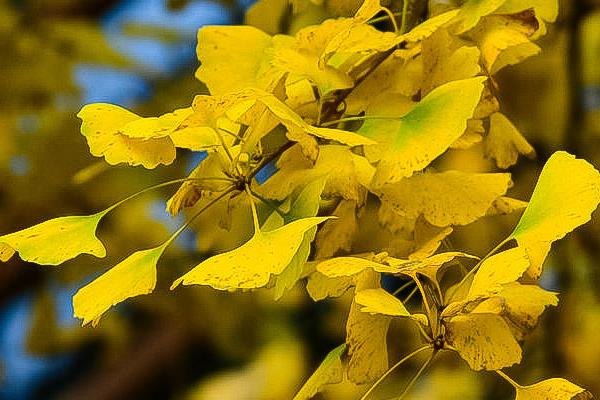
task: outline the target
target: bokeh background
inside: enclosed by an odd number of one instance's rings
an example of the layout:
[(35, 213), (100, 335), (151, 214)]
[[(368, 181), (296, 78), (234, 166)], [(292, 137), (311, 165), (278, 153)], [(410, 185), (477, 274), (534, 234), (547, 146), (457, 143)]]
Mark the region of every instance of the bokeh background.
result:
[[(167, 285), (205, 252), (227, 248), (242, 239), (250, 227), (240, 222), (227, 233), (207, 216), (196, 230), (185, 233), (159, 264), (159, 284), (154, 294), (128, 301), (109, 311), (97, 328), (81, 328), (72, 315), (71, 297), (77, 289), (135, 250), (157, 245), (184, 221), (168, 217), (163, 207), (173, 188), (138, 197), (102, 222), (100, 233), (110, 253), (105, 260), (82, 256), (60, 267), (42, 267), (21, 262), (17, 257), (0, 267), (0, 399), (211, 399), (270, 400), (289, 399), (330, 349), (342, 342), (349, 297), (313, 304), (300, 285), (277, 304), (268, 293), (225, 294), (197, 286), (169, 292)], [(193, 96), (207, 91), (194, 77), (196, 30), (204, 24), (242, 24), (252, 0), (197, 1), (169, 0), (0, 0), (0, 234), (11, 232), (55, 216), (91, 213), (154, 183), (182, 177), (195, 166), (203, 154), (181, 153), (175, 165), (150, 171), (141, 168), (109, 167), (89, 154), (75, 113), (88, 102), (109, 102), (128, 107), (143, 115), (158, 115), (190, 104)], [(537, 150), (537, 160), (522, 160), (514, 169), (513, 197), (528, 199), (542, 164), (552, 152), (563, 149), (600, 165), (600, 0), (561, 0), (561, 16), (541, 42), (542, 54), (501, 72), (499, 78), (503, 108)], [(600, 256), (600, 221), (597, 217), (566, 240), (555, 244), (542, 279), (542, 287), (561, 292), (559, 307), (546, 311), (540, 326), (524, 345), (524, 363), (508, 371), (519, 381), (530, 384), (545, 377), (562, 376), (600, 395), (600, 270), (595, 259)], [(492, 373), (474, 374), (455, 356), (445, 356), (416, 387), (412, 399), (506, 399), (512, 396), (511, 388)], [(516, 217), (509, 216), (493, 221), (485, 220), (456, 230), (451, 238), (453, 247), (483, 255), (510, 231)], [(397, 359), (416, 346), (416, 333), (399, 324), (389, 332), (391, 359)], [(491, 164), (476, 151), (454, 150), (447, 160), (465, 170), (487, 171)], [(275, 9), (262, 9), (249, 16), (272, 34), (280, 28)], [(322, 399), (350, 399), (365, 389), (345, 384), (331, 386)], [(320, 19), (333, 11), (325, 7), (309, 9), (284, 25), (288, 28)], [(383, 386), (390, 396), (397, 393), (417, 367), (418, 360)]]

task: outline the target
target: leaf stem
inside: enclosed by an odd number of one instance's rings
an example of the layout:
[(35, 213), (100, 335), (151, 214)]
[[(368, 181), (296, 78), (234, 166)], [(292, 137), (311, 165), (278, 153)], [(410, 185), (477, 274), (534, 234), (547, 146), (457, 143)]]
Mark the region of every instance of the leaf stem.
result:
[(211, 207), (224, 197), (229, 194), (235, 190), (235, 186), (231, 186), (220, 194), (220, 195), (213, 199), (198, 211), (176, 231), (171, 235), (163, 245), (166, 247), (172, 243), (184, 230), (190, 226), (193, 222), (197, 218), (205, 211)]
[(398, 27), (397, 23), (395, 19), (395, 14), (391, 12), (392, 11), (385, 7), (382, 7), (382, 10), (388, 15), (390, 20), (392, 24), (394, 29), (394, 33), (396, 33), (397, 34), (399, 30)]
[(522, 389), (523, 387), (524, 386), (520, 385), (507, 375), (500, 370), (496, 370), (495, 372), (501, 377), (514, 387), (516, 389)]
[(403, 301), (403, 303), (405, 303), (409, 301), (414, 295), (418, 290), (418, 288), (416, 285), (413, 289), (407, 296)]
[(342, 122), (359, 121), (374, 119), (400, 119), (399, 117), (383, 116), (370, 116), (364, 115), (366, 116), (360, 116), (348, 117), (322, 123), (320, 126), (322, 127), (326, 127), (338, 124)]
[(102, 211), (97, 214), (106, 214), (124, 203), (138, 196), (153, 190), (179, 183), (191, 181), (220, 181), (232, 183), (234, 182), (233, 180), (228, 178), (212, 177), (208, 177), (204, 178), (182, 178), (169, 181), (157, 184), (143, 189), (121, 200)]
[(410, 280), (404, 284), (399, 288), (392, 293), (393, 296), (396, 296), (405, 289), (414, 283), (414, 281)]
[(282, 217), (288, 216), (287, 215), (287, 213), (283, 211), (272, 201), (263, 197), (254, 191), (250, 189), (251, 194), (262, 202), (276, 212)]
[(253, 196), (252, 192), (247, 184), (246, 183), (245, 188), (245, 189), (248, 195), (252, 212), (253, 221), (255, 232), (255, 233), (260, 231), (260, 229), (258, 217), (256, 207)]
[(406, 387), (402, 394), (396, 399), (398, 400), (403, 400), (410, 390), (430, 365), (434, 359), (438, 351), (434, 350), (431, 355), (421, 367), (418, 371), (416, 375), (414, 376)]
[(391, 373), (405, 362), (423, 351), (432, 347), (430, 344), (424, 346), (419, 348), (406, 356), (399, 361), (386, 371), (369, 389), (359, 400), (366, 400), (368, 397)]
[(402, 34), (406, 33), (408, 21), (408, 10), (409, 0), (403, 0), (402, 17), (401, 21), (400, 34)]

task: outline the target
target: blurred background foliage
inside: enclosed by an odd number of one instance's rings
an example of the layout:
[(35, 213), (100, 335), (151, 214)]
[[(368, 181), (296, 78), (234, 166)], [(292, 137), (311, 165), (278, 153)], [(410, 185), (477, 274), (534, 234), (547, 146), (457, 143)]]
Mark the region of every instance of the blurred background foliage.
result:
[[(193, 231), (181, 237), (159, 265), (159, 285), (153, 295), (130, 300), (108, 313), (97, 328), (81, 328), (72, 315), (71, 297), (77, 289), (136, 249), (155, 246), (183, 222), (169, 217), (163, 207), (173, 187), (138, 197), (102, 223), (100, 234), (109, 251), (107, 260), (81, 257), (57, 268), (26, 265), (16, 257), (0, 269), (0, 399), (210, 399), (290, 399), (328, 351), (343, 341), (349, 297), (314, 304), (300, 285), (276, 304), (267, 293), (229, 294), (192, 286), (170, 293), (166, 285), (203, 253), (229, 248), (245, 239), (251, 230), (250, 217), (241, 213), (229, 230), (209, 215), (202, 216)], [(150, 171), (141, 168), (109, 167), (89, 154), (75, 114), (85, 102), (109, 102), (132, 108), (143, 115), (158, 115), (190, 104), (193, 96), (207, 91), (194, 77), (196, 30), (204, 24), (254, 24), (269, 33), (290, 32), (332, 16), (350, 16), (360, 4), (358, 0), (303, 1), (271, 0), (227, 0), (222, 2), (173, 0), (0, 0), (0, 233), (11, 232), (55, 216), (91, 213), (154, 183), (182, 177), (202, 158), (202, 154), (180, 153), (176, 164)], [(499, 73), (500, 95), (503, 108), (537, 150), (537, 160), (523, 160), (514, 168), (512, 197), (528, 199), (542, 164), (552, 152), (563, 148), (600, 166), (600, 7), (599, 0), (561, 0), (561, 15), (541, 42), (542, 54)], [(600, 273), (595, 260), (600, 254), (600, 222), (597, 217), (565, 241), (557, 243), (542, 278), (542, 287), (561, 292), (559, 308), (547, 311), (538, 330), (526, 342), (523, 364), (509, 371), (521, 383), (531, 383), (543, 377), (562, 376), (598, 394), (600, 390), (600, 295)], [(511, 388), (492, 374), (474, 374), (456, 356), (445, 356), (415, 389), (412, 399), (503, 399), (511, 397)], [(451, 247), (482, 255), (511, 231), (517, 216), (488, 218), (454, 231)], [(462, 170), (489, 171), (494, 167), (478, 148), (452, 151), (443, 161)], [(390, 331), (392, 362), (416, 347), (418, 333), (399, 323)], [(366, 390), (346, 383), (329, 386), (322, 399), (350, 399)], [(412, 376), (419, 359), (384, 384), (391, 396)], [(430, 0), (414, 13), (443, 10), (452, 1)], [(366, 234), (380, 231), (368, 214), (358, 222)]]

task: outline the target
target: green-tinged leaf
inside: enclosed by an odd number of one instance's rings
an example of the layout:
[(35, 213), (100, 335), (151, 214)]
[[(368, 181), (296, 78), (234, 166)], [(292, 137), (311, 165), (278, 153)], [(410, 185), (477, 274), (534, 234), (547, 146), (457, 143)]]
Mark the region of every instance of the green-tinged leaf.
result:
[[(302, 275), (304, 266), (310, 254), (311, 248), (311, 244), (315, 237), (317, 231), (317, 227), (313, 227), (304, 234), (304, 238), (298, 250), (286, 268), (276, 277), (274, 291), (276, 300), (282, 297), (285, 292), (293, 287)], [(284, 222), (289, 223), (298, 219), (316, 216), (319, 210), (320, 200), (325, 184), (325, 179), (321, 178), (307, 184), (292, 204), (289, 212), (284, 218)]]
[(568, 153), (560, 151), (553, 154), (545, 165), (542, 171), (529, 204), (509, 239), (514, 239), (527, 250), (531, 263), (531, 267), (527, 272), (531, 277), (537, 278), (541, 275), (543, 262), (553, 242), (564, 237), (569, 232), (590, 220), (591, 214), (597, 207), (600, 200), (600, 174), (591, 164)]
[[(469, 79), (451, 82), (438, 87), (431, 92), (407, 114), (398, 120), (367, 120), (359, 130), (360, 133), (377, 141), (380, 145), (381, 152), (375, 175), (371, 184), (376, 188), (388, 184), (397, 182), (406, 177), (410, 177), (414, 172), (422, 170), (436, 158), (443, 153), (463, 134), (467, 127), (467, 121), (471, 118), (483, 91), (484, 76)], [(396, 135), (382, 137), (381, 131), (386, 132), (396, 131)]]
[(356, 303), (362, 306), (361, 311), (366, 313), (375, 314), (380, 314), (390, 316), (403, 316), (410, 317), (411, 315), (400, 300), (395, 297), (383, 289), (366, 289), (368, 290), (363, 290), (356, 293), (355, 298)]
[(22, 260), (43, 265), (58, 265), (81, 254), (90, 254), (100, 258), (105, 257), (106, 251), (103, 245), (96, 236), (96, 231), (98, 224), (107, 211), (85, 216), (71, 216), (52, 219), (26, 229), (0, 237), (0, 260), (7, 261), (17, 251)]
[(82, 324), (85, 325), (91, 322), (94, 326), (98, 323), (103, 313), (113, 306), (129, 298), (150, 293), (154, 290), (157, 276), (156, 265), (169, 242), (162, 245), (148, 250), (137, 251), (96, 279), (78, 291), (73, 298), (74, 316), (83, 320)]
[(525, 250), (519, 246), (496, 254), (484, 260), (481, 264), (472, 281), (467, 298), (475, 298), (481, 295), (485, 295), (501, 289), (503, 284), (514, 282), (521, 277), (529, 267), (530, 263)]
[(342, 382), (344, 375), (344, 367), (342, 361), (342, 357), (346, 351), (347, 347), (345, 343), (331, 350), (317, 369), (294, 397), (293, 400), (308, 400), (318, 393), (324, 385)]
[(328, 217), (302, 218), (270, 232), (256, 231), (250, 240), (234, 250), (211, 257), (198, 265), (173, 283), (172, 289), (180, 284), (187, 285), (196, 284), (207, 285), (219, 290), (253, 289), (267, 286), (272, 276), (281, 274), (293, 258), (304, 240), (304, 234), (313, 227), (329, 219)]
[(497, 315), (474, 313), (456, 316), (445, 322), (446, 332), (446, 339), (450, 345), (454, 347), (459, 354), (469, 365), (472, 370), (496, 370), (511, 366), (521, 361), (521, 349), (503, 318)]
[(551, 378), (529, 386), (524, 386), (516, 387), (516, 400), (590, 400), (594, 398), (588, 391), (562, 378)]

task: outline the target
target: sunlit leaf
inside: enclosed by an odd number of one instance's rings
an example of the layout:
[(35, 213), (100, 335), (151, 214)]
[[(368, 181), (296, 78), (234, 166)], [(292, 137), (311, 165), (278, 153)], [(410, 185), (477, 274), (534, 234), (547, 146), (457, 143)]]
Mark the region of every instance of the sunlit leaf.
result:
[(436, 226), (466, 225), (475, 221), (485, 215), (495, 200), (506, 193), (512, 182), (509, 174), (487, 173), (480, 174), (457, 171), (448, 171), (440, 173), (427, 173), (417, 174), (393, 184), (386, 185), (375, 191), (383, 203), (390, 205), (399, 216), (415, 219), (421, 215), (430, 223)]
[(484, 260), (481, 264), (475, 275), (471, 284), (468, 296), (470, 298), (475, 298), (479, 295), (485, 295), (491, 292), (500, 290), (503, 284), (505, 284), (517, 281), (529, 267), (530, 263), (525, 250), (519, 246), (496, 254)]
[(499, 315), (474, 313), (456, 316), (445, 322), (446, 332), (446, 339), (450, 345), (454, 347), (458, 353), (469, 365), (472, 370), (495, 370), (511, 366), (521, 361), (521, 348), (513, 336), (506, 322)]
[(172, 141), (164, 131), (158, 132), (133, 129), (133, 133), (147, 136), (137, 137), (129, 137), (121, 132), (130, 123), (144, 121), (141, 117), (122, 108), (111, 104), (97, 103), (84, 106), (77, 115), (82, 121), (81, 132), (86, 138), (92, 155), (104, 158), (111, 165), (126, 163), (133, 166), (141, 165), (149, 169), (154, 168), (160, 164), (169, 165), (175, 160), (175, 147)]
[(16, 250), (24, 261), (45, 265), (58, 265), (81, 254), (90, 254), (101, 258), (106, 256), (105, 246), (97, 239), (96, 234), (97, 225), (106, 213), (104, 211), (96, 214), (85, 216), (71, 216), (52, 219), (14, 233), (0, 236), (0, 261), (8, 261)]
[(329, 217), (314, 217), (299, 219), (270, 232), (256, 231), (250, 240), (234, 250), (211, 257), (198, 265), (173, 283), (172, 289), (180, 284), (187, 285), (195, 284), (207, 285), (219, 290), (253, 289), (266, 286), (269, 282), (272, 275), (279, 275), (290, 262), (298, 250), (304, 239), (304, 234), (313, 227), (327, 220)]
[(383, 289), (365, 289), (367, 290), (358, 291), (355, 296), (356, 303), (362, 306), (361, 311), (366, 313), (375, 314), (380, 314), (390, 316), (405, 316), (409, 317), (411, 315), (400, 300), (395, 297)]
[[(426, 167), (436, 158), (447, 150), (449, 146), (463, 134), (467, 126), (467, 120), (471, 118), (476, 106), (479, 102), (483, 88), (483, 83), (486, 78), (479, 77), (470, 79), (451, 82), (437, 88), (431, 92), (407, 114), (399, 120), (369, 120), (364, 123), (359, 132), (385, 146), (372, 183), (373, 187), (380, 187), (385, 184), (394, 183)], [(385, 126), (387, 132), (394, 130), (398, 133), (394, 136), (386, 138), (381, 138), (380, 129)]]
[(148, 250), (137, 251), (96, 279), (78, 291), (73, 298), (74, 316), (83, 320), (83, 325), (90, 323), (96, 325), (99, 321), (101, 316), (111, 307), (129, 298), (150, 293), (154, 290), (157, 276), (156, 265), (169, 242)]
[(532, 265), (528, 272), (534, 279), (540, 276), (543, 262), (553, 242), (564, 237), (569, 232), (590, 220), (591, 214), (597, 207), (600, 200), (600, 175), (594, 167), (584, 160), (576, 159), (573, 155), (561, 151), (553, 154), (545, 165), (542, 171), (529, 204), (513, 232), (508, 238), (516, 239), (520, 246), (524, 247), (527, 251)]
[(594, 398), (588, 391), (562, 378), (551, 378), (529, 386), (524, 386), (516, 387), (516, 400), (590, 400)]

